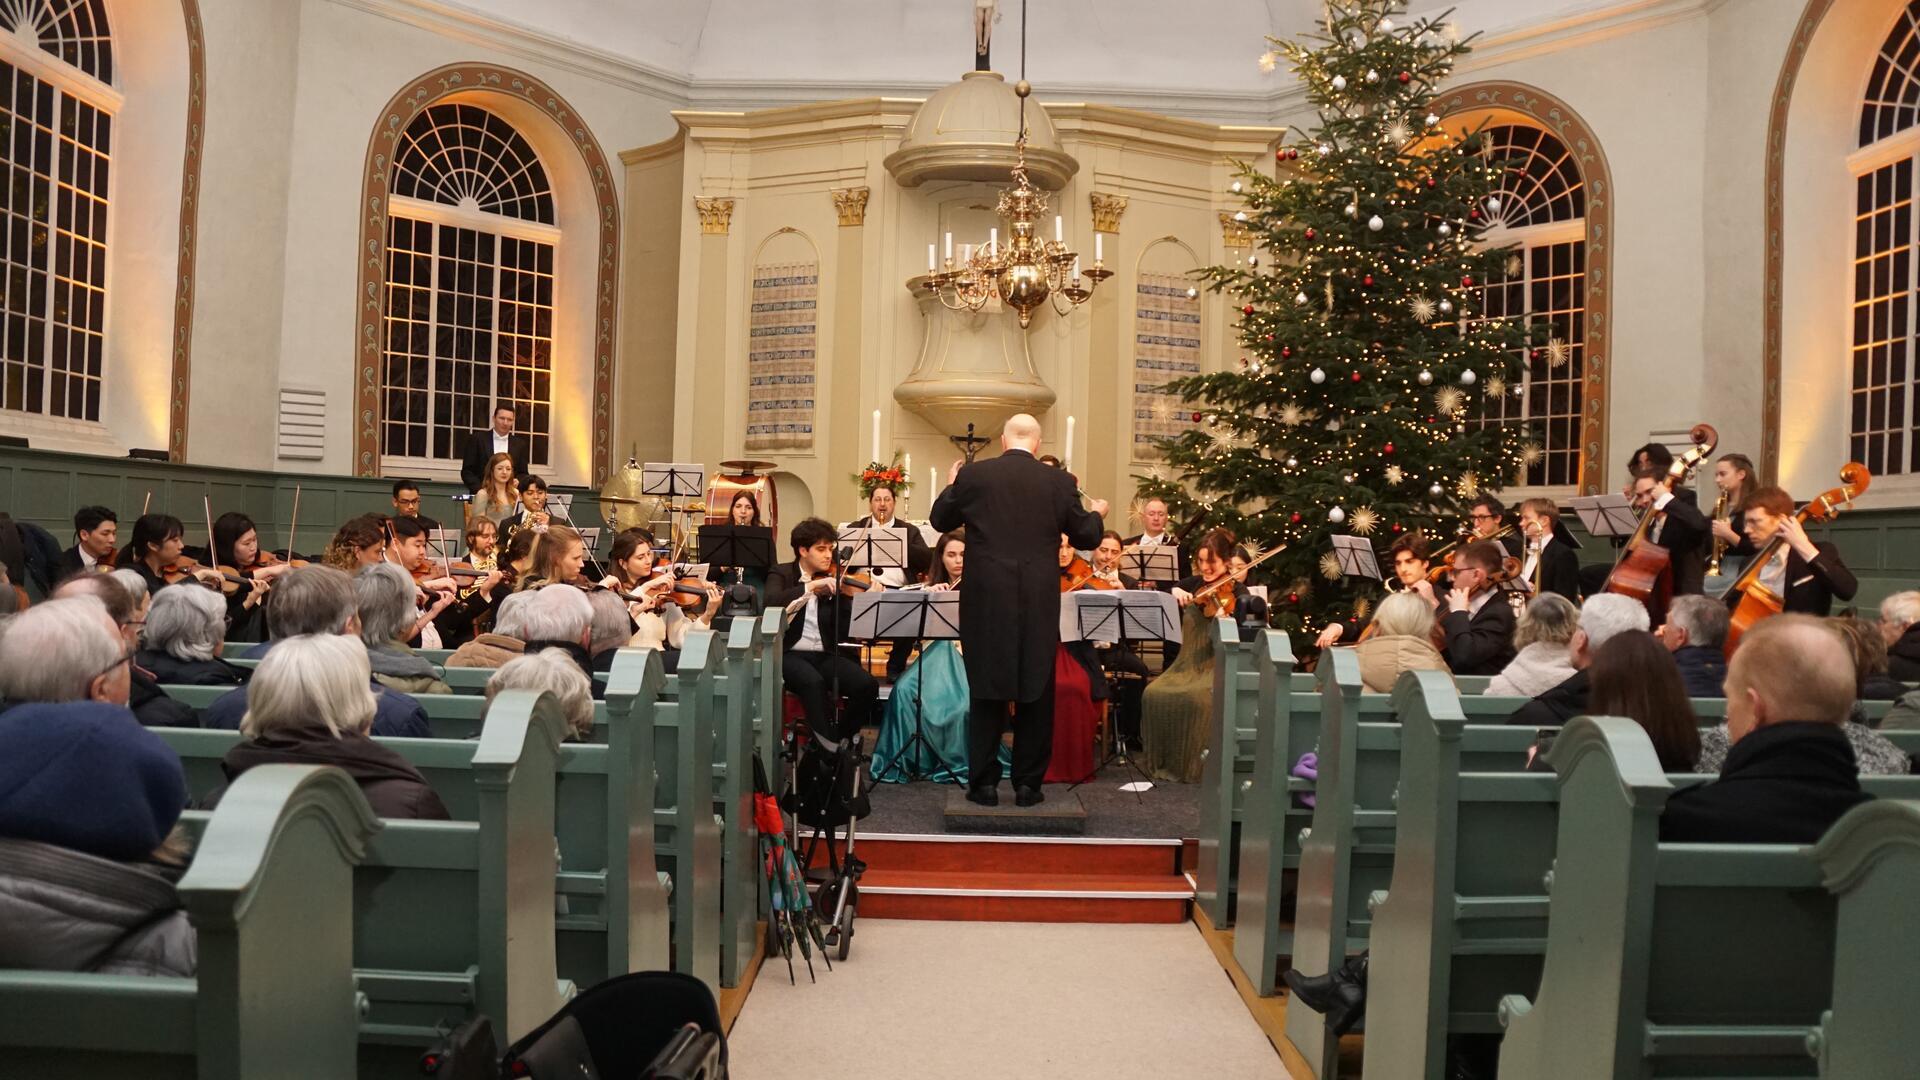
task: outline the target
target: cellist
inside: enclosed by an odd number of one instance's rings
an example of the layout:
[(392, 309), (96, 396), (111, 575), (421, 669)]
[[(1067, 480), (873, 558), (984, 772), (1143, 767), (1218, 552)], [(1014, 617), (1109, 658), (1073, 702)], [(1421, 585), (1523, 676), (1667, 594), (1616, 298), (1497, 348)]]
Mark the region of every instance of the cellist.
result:
[[(1829, 616), (1834, 599), (1851, 600), (1857, 592), (1858, 582), (1831, 542), (1811, 540), (1795, 515), (1795, 502), (1783, 488), (1768, 485), (1751, 492), (1744, 503), (1744, 532), (1756, 552), (1763, 551), (1777, 536), (1784, 542), (1758, 573), (1758, 583), (1783, 600), (1783, 612)], [(1730, 608), (1738, 606), (1741, 594), (1730, 592), (1727, 599)]]
[(1672, 596), (1698, 594), (1703, 591), (1707, 551), (1712, 536), (1711, 525), (1698, 506), (1692, 489), (1677, 487), (1669, 491), (1660, 483), (1670, 468), (1648, 465), (1637, 468), (1629, 496), (1634, 511), (1656, 515), (1647, 532), (1647, 541), (1668, 549), (1672, 575)]

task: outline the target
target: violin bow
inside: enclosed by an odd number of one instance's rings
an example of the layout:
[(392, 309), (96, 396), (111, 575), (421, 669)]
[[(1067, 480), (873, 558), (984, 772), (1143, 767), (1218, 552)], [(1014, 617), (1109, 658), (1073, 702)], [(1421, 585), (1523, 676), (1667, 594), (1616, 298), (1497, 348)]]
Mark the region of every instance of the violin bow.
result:
[(143, 499), (142, 511), (141, 516), (146, 516), (149, 511), (151, 498), (151, 488), (145, 492)]
[(205, 516), (208, 538), (208, 565), (215, 567), (219, 565), (216, 543), (213, 532), (213, 527), (210, 506), (210, 497), (203, 493), (203, 512)]
[(1250, 561), (1246, 567), (1236, 571), (1231, 571), (1220, 580), (1206, 587), (1195, 594), (1194, 599), (1201, 599), (1216, 592), (1226, 585), (1236, 580), (1243, 579), (1252, 569), (1285, 550), (1289, 546), (1285, 543), (1280, 543)]
[(297, 521), (301, 491), (301, 485), (296, 482), (296, 489), (287, 537), (287, 560), (290, 564), (295, 556), (295, 550), (294, 546), (297, 535)]

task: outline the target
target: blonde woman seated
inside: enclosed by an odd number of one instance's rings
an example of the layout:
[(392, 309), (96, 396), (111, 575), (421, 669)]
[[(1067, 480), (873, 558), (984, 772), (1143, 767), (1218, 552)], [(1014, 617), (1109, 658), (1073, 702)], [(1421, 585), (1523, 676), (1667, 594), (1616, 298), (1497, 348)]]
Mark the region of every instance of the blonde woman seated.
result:
[(1396, 592), (1384, 598), (1375, 612), (1369, 635), (1364, 636), (1355, 649), (1365, 691), (1389, 694), (1403, 672), (1413, 670), (1449, 671), (1448, 666), (1433, 643), (1436, 622), (1434, 606), (1423, 597), (1411, 592)]
[(1575, 673), (1570, 654), (1570, 643), (1579, 625), (1579, 612), (1572, 602), (1556, 593), (1544, 593), (1530, 601), (1518, 620), (1513, 641), (1518, 653), (1512, 661), (1490, 680), (1484, 693), (1488, 695), (1535, 697), (1559, 685)]
[(299, 635), (277, 642), (262, 660), (248, 686), (247, 709), (239, 727), (244, 739), (227, 752), (221, 763), (229, 785), (251, 767), (268, 764), (326, 765), (340, 768), (355, 780), (376, 814), (382, 818), (447, 820), (450, 816), (446, 806), (418, 770), (398, 753), (371, 738), (370, 731), (377, 711), (367, 651), (361, 641), (342, 634)]
[(557, 698), (567, 722), (571, 740), (583, 742), (591, 732), (596, 718), (591, 682), (572, 657), (560, 648), (535, 651), (508, 661), (490, 678), (485, 688), (485, 697), (489, 707), (498, 693), (508, 690), (525, 689), (548, 692)]

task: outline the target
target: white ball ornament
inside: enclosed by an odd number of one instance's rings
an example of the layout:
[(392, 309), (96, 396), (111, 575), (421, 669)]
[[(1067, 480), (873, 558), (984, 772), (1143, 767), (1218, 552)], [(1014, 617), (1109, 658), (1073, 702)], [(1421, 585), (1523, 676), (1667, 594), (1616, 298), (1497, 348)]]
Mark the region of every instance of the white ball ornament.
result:
[(1381, 216), (1375, 215), (1368, 220), (1368, 227), (1370, 231), (1378, 232), (1384, 229), (1385, 223)]
[(1370, 69), (1366, 72), (1365, 77), (1367, 83), (1372, 84), (1377, 84), (1380, 80), (1380, 76), (1378, 72)]
[(1501, 206), (1501, 199), (1497, 196), (1491, 196), (1486, 199), (1485, 205), (1490, 213), (1499, 213)]
[(1311, 382), (1316, 385), (1323, 384), (1326, 380), (1326, 374), (1323, 369), (1317, 367), (1310, 372), (1309, 378)]
[(1441, 118), (1436, 114), (1429, 113), (1425, 119), (1426, 125), (1430, 127), (1438, 125)]
[(1335, 75), (1330, 81), (1331, 87), (1336, 91), (1344, 91), (1347, 87), (1347, 80), (1342, 75)]
[(1341, 507), (1335, 506), (1328, 511), (1328, 520), (1335, 524), (1341, 524), (1346, 518), (1346, 513)]
[(1389, 32), (1394, 29), (1394, 25), (1390, 18), (1382, 18), (1378, 25), (1380, 30), (1384, 32)]
[(1349, 203), (1344, 209), (1345, 215), (1350, 218), (1357, 218), (1358, 208), (1357, 204)]
[(1417, 376), (1417, 381), (1423, 386), (1432, 384), (1433, 379), (1433, 375), (1430, 370), (1422, 369)]
[(1453, 304), (1450, 300), (1444, 299), (1439, 302), (1438, 307), (1439, 311), (1444, 314), (1450, 314), (1455, 309)]
[(1295, 300), (1296, 304), (1304, 306), (1310, 302), (1310, 297), (1303, 291), (1296, 294)]
[(1439, 497), (1444, 494), (1444, 489), (1442, 485), (1436, 482), (1428, 488), (1430, 496)]
[(1453, 232), (1451, 225), (1443, 222), (1439, 225), (1438, 230), (1439, 235), (1443, 237), (1450, 237)]
[(1317, 152), (1321, 157), (1329, 156), (1332, 152), (1332, 148), (1330, 144), (1322, 143), (1317, 146)]
[(1285, 459), (1285, 467), (1289, 469), (1297, 468), (1299, 464), (1297, 458), (1291, 457)]
[(1459, 380), (1461, 384), (1471, 386), (1477, 381), (1477, 374), (1471, 369), (1466, 369), (1461, 374)]

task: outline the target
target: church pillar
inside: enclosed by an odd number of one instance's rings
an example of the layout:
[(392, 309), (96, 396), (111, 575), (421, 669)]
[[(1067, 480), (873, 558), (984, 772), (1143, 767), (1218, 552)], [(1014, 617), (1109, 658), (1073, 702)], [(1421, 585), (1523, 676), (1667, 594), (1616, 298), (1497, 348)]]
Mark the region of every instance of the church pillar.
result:
[[(693, 397), (698, 404), (693, 415), (710, 417), (726, 408), (727, 360), (727, 299), (728, 295), (730, 226), (736, 199), (723, 197), (697, 197), (693, 200), (701, 222), (699, 249), (699, 287), (695, 317), (695, 361), (692, 374)], [(697, 423), (689, 425), (688, 460), (714, 462), (725, 456), (726, 422)]]
[[(831, 417), (825, 459), (832, 463), (853, 462), (855, 472), (866, 463), (870, 428), (862, 410), (866, 387), (861, 386), (863, 365), (862, 336), (865, 307), (864, 259), (866, 234), (863, 226), (871, 189), (859, 187), (831, 190), (838, 221), (833, 297), (834, 323), (831, 377), (822, 384), (830, 394), (824, 411)], [(836, 471), (827, 476), (828, 491), (818, 493), (816, 505), (834, 516), (858, 504), (857, 492), (840, 482)], [(874, 388), (874, 403), (890, 418), (895, 367), (889, 357), (874, 364), (883, 385)], [(889, 439), (882, 446), (891, 445), (892, 423), (888, 424)]]
[[(1076, 456), (1083, 487), (1091, 496), (1111, 499), (1117, 507), (1108, 517), (1108, 526), (1126, 533), (1124, 503), (1133, 486), (1125, 471), (1132, 458), (1130, 413), (1126, 404), (1132, 400), (1132, 356), (1126, 325), (1133, 307), (1122, 294), (1132, 284), (1133, 274), (1118, 273), (1097, 289), (1085, 306), (1090, 309), (1088, 357), (1087, 402), (1090, 421), (1082, 425), (1085, 435), (1084, 455)], [(1109, 269), (1123, 264), (1119, 224), (1129, 201), (1127, 196), (1095, 192), (1089, 194), (1094, 232), (1104, 234), (1103, 264)]]

